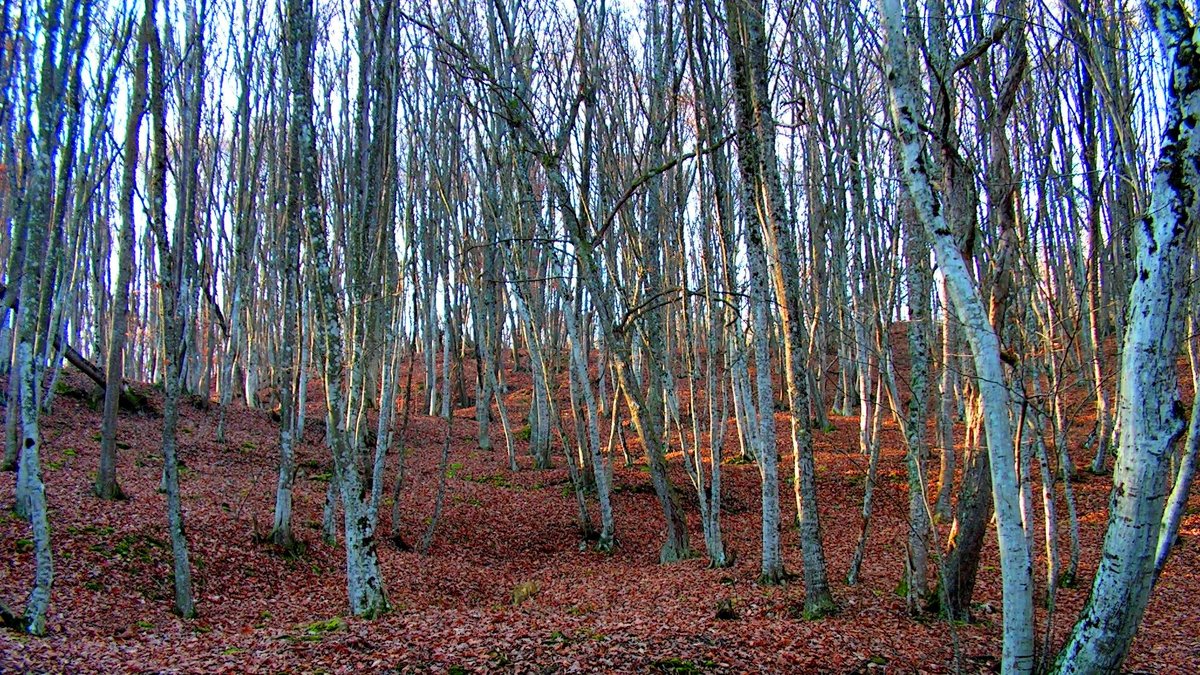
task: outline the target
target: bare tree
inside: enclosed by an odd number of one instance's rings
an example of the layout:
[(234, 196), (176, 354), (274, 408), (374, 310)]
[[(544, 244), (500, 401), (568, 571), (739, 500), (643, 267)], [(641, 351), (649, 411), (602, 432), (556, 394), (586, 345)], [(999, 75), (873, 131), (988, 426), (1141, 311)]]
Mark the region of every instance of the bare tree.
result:
[(134, 263), (134, 204), (141, 126), (147, 102), (147, 60), (151, 34), (155, 29), (153, 6), (148, 2), (140, 24), (134, 65), (133, 86), (130, 92), (126, 127), (121, 189), (121, 220), (119, 237), (119, 261), (109, 334), (100, 459), (95, 485), (96, 495), (103, 499), (120, 499), (123, 495), (116, 478), (116, 450), (117, 412), (123, 391), (124, 357), (130, 284)]
[[(317, 354), (322, 365), (327, 413), (327, 435), (334, 463), (334, 479), (343, 506), (348, 592), (351, 610), (357, 616), (373, 617), (386, 610), (388, 605), (373, 534), (377, 523), (377, 504), (360, 468), (357, 455), (361, 437), (347, 426), (352, 397), (348, 398), (343, 384), (344, 350), (343, 315), (334, 286), (329, 243), (322, 208), (316, 130), (313, 121), (314, 99), (312, 51), (314, 43), (314, 23), (311, 6), (302, 0), (290, 0), (285, 7), (285, 59), (291, 107), (289, 143), (293, 149), (290, 182), (300, 197), (304, 230), (311, 263), (314, 269), (314, 295), (317, 338)], [(374, 482), (380, 482), (383, 476), (373, 475)]]
[(1200, 136), (1193, 121), (1200, 112), (1200, 70), (1190, 55), (1195, 53), (1195, 25), (1187, 9), (1176, 1), (1151, 1), (1145, 5), (1170, 71), (1166, 122), (1153, 176), (1150, 205), (1135, 231), (1136, 271), (1129, 299), (1129, 319), (1124, 338), (1118, 401), (1119, 452), (1114, 472), (1114, 490), (1103, 552), (1088, 604), (1056, 662), (1055, 671), (1064, 673), (1109, 672), (1120, 669), (1149, 599), (1167, 498), (1171, 450), (1185, 430), (1175, 365), (1187, 307), (1186, 274), (1196, 228), (1196, 201), (1200, 183), (1193, 159), (1200, 154)]
[(779, 312), (783, 338), (786, 382), (794, 466), (794, 486), (800, 524), (804, 569), (806, 615), (821, 616), (834, 608), (826, 574), (816, 498), (815, 472), (809, 416), (809, 379), (805, 364), (808, 338), (800, 305), (799, 266), (795, 242), (787, 215), (775, 152), (775, 125), (768, 92), (767, 49), (763, 3), (727, 0), (726, 8), (736, 96), (738, 153), (747, 210), (755, 215), (749, 227), (751, 248), (762, 247), (772, 263), (770, 275)]
[(964, 325), (971, 347), (983, 405), (984, 425), (986, 432), (1001, 559), (1004, 594), (1004, 634), (1002, 667), (1008, 672), (1030, 672), (1034, 663), (1032, 576), (1030, 556), (1022, 526), (1010, 415), (1011, 399), (1001, 361), (999, 341), (985, 309), (983, 300), (965, 265), (953, 230), (948, 227), (939, 197), (933, 191), (918, 117), (921, 106), (916, 94), (916, 80), (907, 45), (904, 15), (899, 0), (883, 0), (879, 5), (886, 35), (887, 77), (891, 97), (890, 110), (903, 161), (905, 181), (919, 219), (926, 228), (947, 284), (959, 321)]

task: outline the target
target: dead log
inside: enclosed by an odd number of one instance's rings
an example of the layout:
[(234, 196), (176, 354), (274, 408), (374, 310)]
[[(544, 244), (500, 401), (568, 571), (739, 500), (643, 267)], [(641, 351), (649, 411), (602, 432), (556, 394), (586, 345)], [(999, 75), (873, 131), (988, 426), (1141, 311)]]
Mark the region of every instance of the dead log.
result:
[[(62, 352), (66, 360), (103, 389), (106, 385), (106, 378), (104, 372), (97, 366), (91, 362), (69, 344), (64, 344), (58, 336), (54, 336), (53, 344), (54, 348)], [(9, 290), (4, 284), (0, 282), (0, 301), (14, 311), (18, 309), (19, 300), (15, 293), (9, 298)]]

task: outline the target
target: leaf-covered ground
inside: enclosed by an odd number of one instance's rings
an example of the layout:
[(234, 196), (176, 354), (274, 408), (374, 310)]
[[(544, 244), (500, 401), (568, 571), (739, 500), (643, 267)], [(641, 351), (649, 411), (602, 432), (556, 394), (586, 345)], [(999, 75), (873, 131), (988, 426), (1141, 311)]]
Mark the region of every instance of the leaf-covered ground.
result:
[[(330, 463), (319, 426), (310, 424), (299, 452), (295, 526), (307, 549), (302, 555), (285, 556), (255, 537), (271, 527), (277, 461), (277, 426), (264, 411), (230, 408), (227, 443), (216, 443), (217, 409), (194, 401), (184, 404), (180, 430), (184, 504), (200, 618), (182, 621), (170, 612), (171, 582), (164, 497), (156, 491), (160, 476), (160, 419), (151, 413), (121, 416), (119, 481), (130, 499), (109, 504), (91, 496), (90, 487), (98, 459), (100, 417), (82, 396), (61, 395), (43, 425), (43, 465), (52, 522), (55, 580), (46, 638), (0, 632), (0, 672), (359, 672), (560, 671), (691, 672), (946, 672), (954, 670), (955, 642), (965, 672), (992, 671), (999, 655), (999, 571), (991, 534), (980, 574), (974, 624), (955, 626), (910, 618), (896, 589), (902, 573), (906, 506), (903, 449), (890, 424), (887, 429), (868, 552), (858, 586), (843, 583), (858, 535), (866, 458), (857, 453), (856, 419), (832, 417), (834, 430), (815, 433), (823, 537), (839, 612), (815, 622), (802, 618), (803, 585), (757, 586), (759, 548), (758, 475), (754, 465), (724, 465), (724, 533), (737, 561), (730, 569), (708, 569), (702, 557), (665, 567), (656, 563), (663, 527), (647, 474), (638, 464), (625, 468), (616, 452), (615, 499), (619, 546), (610, 556), (592, 551), (582, 544), (562, 456), (551, 471), (534, 471), (523, 454), (521, 472), (508, 472), (499, 428), (495, 450), (477, 450), (473, 409), (456, 411), (445, 512), (428, 556), (387, 544), (390, 504), (385, 504), (379, 549), (393, 612), (371, 622), (347, 617), (342, 549), (320, 543), (320, 522)], [(1200, 499), (1194, 496), (1179, 545), (1155, 593), (1126, 667), (1132, 671), (1200, 673)], [(408, 477), (400, 499), (401, 530), (406, 541), (418, 541), (432, 512), (444, 423), (414, 412), (409, 429)], [(1050, 643), (1060, 645), (1087, 594), (1106, 518), (1107, 478), (1087, 477), (1075, 484), (1084, 534), (1080, 585), (1060, 591)], [(19, 610), (32, 583), (33, 560), (27, 525), (12, 515), (14, 473), (0, 478), (0, 601)], [(680, 458), (672, 456), (673, 477), (688, 507), (693, 547), (703, 548), (695, 504)], [(788, 569), (801, 570), (796, 532), (789, 527), (783, 535)], [(1082, 437), (1091, 423), (1079, 419), (1076, 464), (1087, 466)], [(789, 484), (784, 484), (785, 518), (795, 517)], [(70, 372), (65, 381), (82, 393), (90, 385)], [(510, 399), (516, 407), (527, 397), (519, 382)], [(785, 466), (791, 466), (785, 435), (780, 435)], [(323, 417), (312, 399), (309, 420)], [(735, 616), (717, 612), (726, 603)]]

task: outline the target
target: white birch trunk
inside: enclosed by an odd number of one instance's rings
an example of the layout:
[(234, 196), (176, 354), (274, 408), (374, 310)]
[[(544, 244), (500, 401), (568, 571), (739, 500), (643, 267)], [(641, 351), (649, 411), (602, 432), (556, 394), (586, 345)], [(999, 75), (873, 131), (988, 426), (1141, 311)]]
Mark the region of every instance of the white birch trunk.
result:
[(1196, 61), (1195, 27), (1185, 7), (1176, 0), (1151, 0), (1145, 5), (1170, 71), (1166, 121), (1158, 162), (1154, 169), (1150, 208), (1134, 229), (1136, 258), (1133, 284), (1130, 292), (1117, 402), (1118, 455), (1113, 474), (1113, 490), (1103, 551), (1088, 603), (1058, 659), (1056, 670), (1061, 673), (1115, 672), (1120, 669), (1149, 600), (1169, 486), (1171, 451), (1185, 428), (1175, 367), (1188, 297), (1187, 255), (1195, 231), (1200, 179), (1195, 168), (1200, 145), (1197, 121), (1200, 117), (1200, 65)]
[(890, 86), (890, 111), (903, 162), (905, 181), (915, 208), (932, 242), (960, 323), (964, 326), (971, 349), (983, 405), (984, 424), (989, 454), (1000, 554), (1003, 591), (1003, 639), (1002, 670), (1007, 673), (1029, 673), (1034, 665), (1034, 621), (1031, 558), (1022, 525), (1015, 452), (1010, 421), (1011, 398), (999, 352), (999, 338), (989, 322), (983, 300), (967, 269), (952, 229), (947, 225), (940, 201), (932, 189), (925, 150), (917, 115), (920, 108), (914, 76), (907, 49), (904, 11), (899, 0), (880, 0), (880, 11), (886, 35), (886, 77)]
[[(1161, 573), (1171, 549), (1175, 544), (1179, 526), (1186, 509), (1200, 454), (1200, 396), (1193, 395), (1193, 402), (1187, 435), (1173, 487), (1164, 514), (1156, 552), (1155, 569), (1156, 578)], [(1190, 326), (1189, 352), (1194, 392), (1200, 391), (1200, 336), (1196, 335), (1200, 323), (1193, 312), (1189, 322)]]

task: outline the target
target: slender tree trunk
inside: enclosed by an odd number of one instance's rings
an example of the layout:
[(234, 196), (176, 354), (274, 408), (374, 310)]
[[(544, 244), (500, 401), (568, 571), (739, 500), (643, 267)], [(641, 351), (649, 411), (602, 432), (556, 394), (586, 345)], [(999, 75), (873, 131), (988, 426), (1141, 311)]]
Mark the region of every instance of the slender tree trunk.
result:
[(778, 457), (776, 438), (774, 395), (771, 381), (769, 293), (765, 256), (763, 252), (761, 239), (757, 231), (751, 227), (749, 237), (751, 244), (749, 255), (751, 282), (750, 300), (754, 327), (755, 388), (758, 418), (753, 437), (758, 440), (754, 450), (760, 474), (762, 525), (761, 539), (762, 551), (760, 581), (769, 584), (782, 583), (786, 577), (782, 556), (780, 533), (781, 522), (779, 492)]
[[(186, 270), (185, 259), (190, 240), (190, 231), (187, 226), (177, 228), (173, 249), (166, 228), (166, 174), (167, 132), (165, 76), (166, 64), (159, 35), (156, 29), (151, 36), (149, 49), (151, 70), (150, 89), (150, 110), (153, 121), (151, 167), (147, 190), (151, 204), (151, 223), (156, 240), (160, 264), (159, 305), (159, 321), (164, 359), (162, 375), (164, 388), (162, 445), (163, 461), (163, 486), (166, 493), (169, 532), (172, 545), (174, 586), (174, 612), (185, 618), (193, 618), (196, 613), (192, 592), (191, 568), (188, 554), (180, 495), (177, 450), (178, 399), (180, 390), (183, 361), (186, 355), (182, 301)], [(177, 225), (191, 220), (177, 219)]]
[[(23, 619), (25, 631), (35, 635), (44, 635), (53, 577), (53, 565), (45, 488), (40, 476), (40, 409), (37, 398), (43, 369), (38, 337), (37, 304), (27, 301), (18, 312), (17, 353), (17, 367), (15, 375), (19, 382), (20, 435), (21, 441), (18, 472), (18, 485), (24, 487), (17, 495), (17, 512), (31, 523), (34, 546), (34, 586), (27, 601)], [(26, 298), (35, 297), (40, 275), (40, 255), (29, 255), (23, 273), (22, 289)], [(40, 224), (28, 223), (30, 251), (36, 252), (41, 249), (41, 237), (31, 231), (40, 229)], [(44, 174), (34, 177), (35, 184)], [(48, 190), (43, 197), (49, 199)]]
[[(727, 0), (731, 57), (733, 61), (738, 123), (738, 153), (748, 205), (752, 205), (757, 218), (750, 228), (762, 228), (766, 249), (774, 265), (771, 274), (783, 337), (785, 378), (789, 405), (795, 494), (799, 519), (805, 590), (805, 614), (816, 618), (832, 611), (834, 606), (827, 579), (816, 498), (815, 472), (809, 414), (809, 375), (804, 362), (808, 353), (799, 289), (800, 272), (794, 237), (787, 216), (775, 151), (776, 138), (768, 87), (767, 50), (763, 4), (754, 0)], [(770, 407), (761, 413), (770, 414)]]
[[(1164, 512), (1157, 548), (1155, 563), (1155, 576), (1161, 575), (1171, 548), (1177, 543), (1178, 528), (1185, 513), (1200, 454), (1200, 396), (1194, 395), (1186, 439), (1183, 446), (1173, 487)], [(1188, 345), (1194, 393), (1200, 391), (1200, 323), (1196, 318), (1196, 308), (1198, 304), (1193, 295)]]
[(956, 458), (953, 424), (956, 408), (955, 394), (957, 335), (954, 318), (951, 314), (950, 301), (944, 278), (938, 278), (939, 294), (944, 304), (942, 321), (941, 348), (937, 428), (937, 434), (940, 461), (938, 494), (934, 510), (936, 517), (947, 521), (951, 516), (951, 497), (954, 479)]
[(586, 442), (593, 472), (598, 504), (600, 509), (601, 529), (596, 546), (600, 551), (611, 551), (615, 542), (615, 524), (611, 500), (612, 467), (609, 454), (602, 451), (599, 433), (601, 422), (597, 409), (596, 398), (588, 376), (587, 359), (581, 343), (580, 331), (573, 311), (566, 311), (563, 316), (570, 341), (571, 375), (575, 380), (577, 388), (582, 392), (586, 414)]
[[(279, 416), (280, 428), (279, 443), (280, 457), (273, 525), (270, 537), (274, 544), (288, 551), (295, 547), (291, 524), (293, 483), (295, 479), (295, 446), (299, 439), (298, 429), (295, 345), (299, 315), (298, 298), (300, 294), (299, 256), (300, 230), (302, 224), (301, 195), (289, 190), (288, 198), (287, 219), (285, 226), (281, 280), (283, 287), (282, 321), (283, 325), (281, 344), (277, 354), (276, 378), (279, 395)], [(293, 172), (298, 166), (298, 158), (292, 160)]]
[(155, 29), (153, 14), (145, 14), (141, 21), (126, 130), (125, 154), (122, 177), (121, 222), (119, 237), (119, 259), (108, 346), (100, 457), (94, 492), (102, 499), (121, 499), (123, 493), (117, 482), (117, 450), (116, 446), (117, 414), (123, 387), (123, 370), (130, 281), (134, 263), (134, 193), (136, 189), (136, 168), (138, 163), (140, 129), (147, 98), (147, 54), (150, 38), (149, 33)]
[(891, 119), (901, 151), (906, 184), (919, 218), (930, 236), (960, 322), (964, 325), (972, 349), (981, 397), (992, 479), (992, 495), (996, 510), (1002, 575), (1004, 633), (1002, 667), (1006, 672), (1030, 672), (1034, 666), (1033, 593), (1031, 560), (1022, 526), (1018, 498), (1019, 489), (1015, 468), (1016, 461), (1010, 422), (1010, 395), (1000, 357), (999, 339), (987, 316), (983, 301), (967, 270), (953, 231), (947, 225), (940, 201), (932, 189), (917, 114), (921, 108), (907, 46), (904, 14), (899, 0), (881, 0), (880, 11), (886, 35), (887, 77), (889, 82)]
[(909, 218), (905, 238), (905, 252), (907, 264), (909, 317), (908, 342), (910, 369), (910, 396), (905, 427), (906, 441), (906, 463), (909, 499), (906, 574), (906, 599), (910, 613), (918, 613), (929, 596), (928, 581), (929, 543), (931, 536), (930, 511), (926, 493), (929, 464), (926, 424), (929, 387), (929, 308), (931, 287), (928, 263), (929, 254), (928, 245), (919, 224)]
[(43, 77), (38, 103), (39, 137), (32, 164), (28, 191), (15, 221), (25, 240), (25, 251), (21, 274), (20, 295), (26, 301), (19, 304), (15, 325), (15, 366), (10, 375), (10, 396), (8, 400), (13, 436), (10, 442), (18, 454), (15, 513), (30, 522), (34, 547), (34, 584), (27, 600), (23, 618), (23, 630), (34, 635), (44, 635), (53, 578), (53, 565), (46, 493), (40, 471), (40, 392), (45, 363), (47, 336), (42, 334), (39, 302), (33, 300), (39, 296), (46, 272), (43, 259), (52, 206), (52, 190), (54, 159), (57, 142), (52, 115), (55, 89), (53, 64), (62, 17), (60, 4), (54, 2), (46, 11)]

